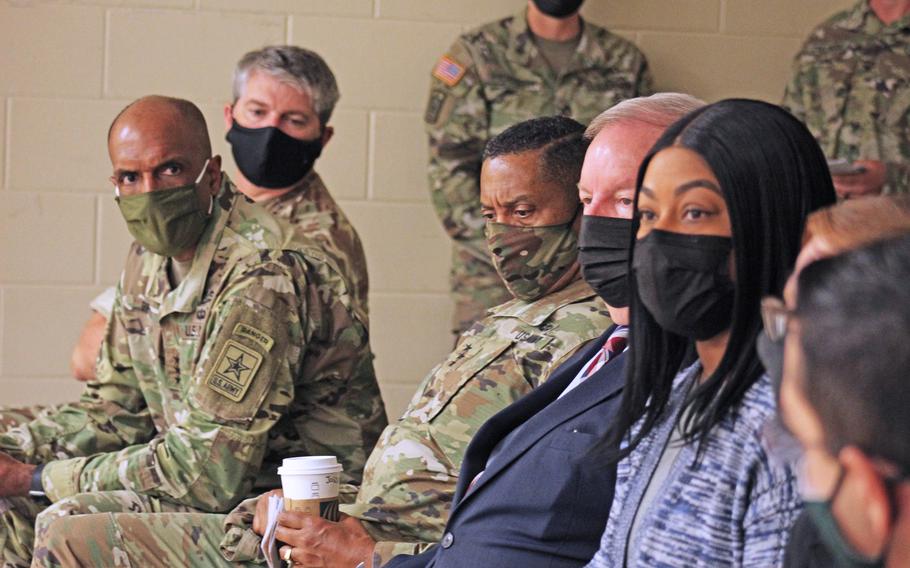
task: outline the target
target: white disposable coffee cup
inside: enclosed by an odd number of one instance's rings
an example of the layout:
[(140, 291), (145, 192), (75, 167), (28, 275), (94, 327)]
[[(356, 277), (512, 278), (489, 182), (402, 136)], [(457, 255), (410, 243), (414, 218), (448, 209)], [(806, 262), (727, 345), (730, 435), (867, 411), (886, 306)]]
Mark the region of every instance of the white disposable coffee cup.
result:
[(334, 521), (338, 521), (338, 501), (340, 477), (343, 467), (334, 456), (303, 456), (305, 457), (285, 458), (278, 470), (282, 483), (285, 510), (302, 512), (318, 516)]

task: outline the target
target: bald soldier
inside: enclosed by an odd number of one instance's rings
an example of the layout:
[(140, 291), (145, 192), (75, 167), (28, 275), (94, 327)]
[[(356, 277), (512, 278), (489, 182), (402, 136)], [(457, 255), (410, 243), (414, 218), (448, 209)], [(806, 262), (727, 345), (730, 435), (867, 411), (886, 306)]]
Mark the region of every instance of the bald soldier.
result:
[[(488, 245), (502, 279), (514, 296), (462, 335), (455, 350), (425, 377), (400, 421), (387, 427), (366, 465), (363, 482), (354, 505), (341, 505), (346, 516), (339, 524), (314, 517), (286, 516), (280, 521), (279, 540), (289, 544), (281, 551), (299, 565), (352, 567), (363, 560), (377, 568), (397, 553), (414, 552), (441, 538), (467, 444), (485, 420), (548, 379), (552, 371), (610, 324), (606, 306), (582, 279), (577, 261), (576, 234), (580, 222), (580, 202), (575, 187), (587, 143), (582, 138), (584, 127), (569, 118), (551, 117), (521, 123), (489, 142), (482, 178), (485, 217), (488, 218)], [(253, 521), (256, 499), (244, 502), (229, 515), (180, 514), (150, 515), (141, 513), (82, 515), (56, 519), (46, 514), (39, 519), (39, 539), (35, 550), (42, 566), (97, 564), (143, 566), (158, 561), (170, 565), (264, 564), (259, 537), (249, 527)], [(265, 521), (261, 509), (252, 528), (260, 535)], [(223, 560), (212, 558), (221, 549)]]
[(495, 270), (485, 249), (484, 225), (479, 198), (479, 178), (484, 143), (513, 124), (536, 117), (551, 115), (569, 116), (585, 124), (603, 110), (626, 98), (650, 94), (652, 81), (646, 58), (634, 44), (580, 17), (579, 10), (583, 0), (526, 0), (526, 7), (512, 16), (483, 25), (461, 35), (438, 61), (432, 72), (429, 97), (424, 118), (429, 141), (429, 189), (436, 213), (453, 242), (450, 282), (455, 309), (452, 325), (456, 335), (484, 316), (486, 310), (511, 298)]
[[(223, 108), (227, 136), (238, 171), (236, 185), (238, 190), (293, 226), (289, 237), (300, 235), (333, 263), (349, 287), (352, 313), (368, 328), (368, 278), (365, 254), (358, 234), (315, 170), (315, 163), (335, 134), (330, 120), (340, 95), (334, 74), (320, 55), (308, 49), (289, 45), (273, 45), (246, 53), (236, 65), (233, 76), (233, 100)], [(90, 306), (93, 311), (80, 336), (71, 358), (72, 374), (79, 380), (94, 379), (95, 363), (113, 300), (114, 289), (110, 288), (93, 300)], [(21, 408), (18, 416), (33, 417), (38, 408)]]
[(323, 305), (330, 280), (320, 280), (322, 263), (281, 247), (285, 230), (274, 217), (236, 192), (222, 173), (220, 156), (213, 156), (203, 115), (191, 102), (162, 97), (147, 97), (130, 104), (112, 123), (108, 142), (118, 206), (134, 239), (118, 288), (99, 360), (97, 380), (87, 383), (81, 399), (0, 434), (0, 552), (4, 566), (28, 566), (32, 557), (33, 521), (48, 502), (28, 494), (44, 495), (54, 504), (45, 512), (51, 516), (110, 511), (227, 511), (258, 486), (271, 487), (265, 465), (306, 451), (331, 452), (334, 432), (316, 441), (313, 434), (320, 422), (345, 413), (353, 426), (373, 411), (349, 406), (344, 370), (336, 365), (367, 365), (370, 354), (328, 347), (343, 334), (329, 318), (337, 307)]

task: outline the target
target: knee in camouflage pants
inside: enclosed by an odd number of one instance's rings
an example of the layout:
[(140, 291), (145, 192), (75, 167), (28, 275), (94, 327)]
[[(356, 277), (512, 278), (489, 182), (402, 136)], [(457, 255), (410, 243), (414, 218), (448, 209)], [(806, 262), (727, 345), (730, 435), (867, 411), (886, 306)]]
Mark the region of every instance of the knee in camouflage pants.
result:
[[(38, 514), (34, 524), (34, 566), (100, 566), (111, 567), (144, 566), (212, 566), (229, 564), (220, 556), (218, 544), (223, 535), (222, 522), (224, 516), (201, 512), (189, 507), (159, 500), (130, 491), (110, 491), (94, 493), (83, 493), (57, 502)], [(31, 543), (17, 542), (20, 547), (32, 551)]]

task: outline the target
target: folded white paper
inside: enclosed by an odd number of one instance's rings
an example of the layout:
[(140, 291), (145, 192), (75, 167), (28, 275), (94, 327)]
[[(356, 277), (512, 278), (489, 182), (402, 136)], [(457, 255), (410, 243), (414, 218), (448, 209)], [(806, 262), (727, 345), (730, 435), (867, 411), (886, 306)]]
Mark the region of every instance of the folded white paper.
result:
[(278, 548), (275, 537), (275, 533), (277, 525), (278, 517), (283, 509), (283, 498), (276, 495), (270, 495), (268, 502), (268, 510), (267, 523), (264, 534), (261, 541), (261, 549), (270, 568), (282, 568), (282, 562), (278, 554)]

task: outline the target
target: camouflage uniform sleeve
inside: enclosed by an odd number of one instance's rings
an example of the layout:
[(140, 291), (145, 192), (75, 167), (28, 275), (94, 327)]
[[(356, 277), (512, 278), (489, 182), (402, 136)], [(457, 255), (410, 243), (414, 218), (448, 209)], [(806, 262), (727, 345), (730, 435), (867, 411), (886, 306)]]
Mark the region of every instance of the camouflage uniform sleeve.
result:
[(148, 440), (154, 427), (132, 367), (127, 344), (127, 333), (120, 308), (121, 298), (118, 287), (113, 308), (113, 314), (108, 323), (97, 367), (96, 379), (87, 384), (78, 402), (60, 406), (52, 413), (43, 413), (30, 422), (9, 430), (0, 436), (0, 449), (21, 460), (30, 463), (46, 463), (64, 457), (84, 456), (109, 451)]
[(435, 543), (392, 542), (388, 541), (380, 541), (375, 544), (372, 560), (374, 568), (379, 568), (386, 565), (393, 557), (400, 555), (417, 555), (422, 553), (432, 547)]
[(294, 282), (303, 282), (303, 276), (294, 274), (300, 268), (295, 260), (284, 262), (274, 260), (247, 266), (220, 295), (205, 331), (208, 338), (202, 346), (198, 365), (188, 383), (184, 404), (167, 430), (146, 444), (128, 446), (120, 451), (49, 463), (42, 474), (49, 497), (56, 500), (81, 492), (127, 489), (206, 511), (218, 512), (227, 510), (248, 492), (258, 471), (267, 446), (268, 432), (288, 408), (293, 396), (293, 377), (299, 364), (301, 339), (300, 298)]
[(802, 67), (799, 63), (800, 55), (797, 55), (792, 67), (791, 79), (786, 86), (781, 106), (801, 121), (805, 123), (807, 118), (807, 113), (803, 101), (803, 95), (805, 87), (805, 77), (802, 71)]
[(219, 545), (222, 556), (227, 560), (234, 563), (247, 562), (264, 562), (265, 558), (261, 551), (261, 538), (252, 529), (257, 503), (262, 496), (257, 496), (243, 501), (227, 514), (223, 523), (224, 535)]
[(890, 194), (906, 193), (910, 192), (910, 164), (899, 162), (887, 162), (886, 182), (883, 189), (883, 193)]
[[(424, 118), (429, 141), (429, 161), (428, 174), (432, 203), (447, 233), (458, 243), (475, 247), (478, 240), (483, 241), (483, 220), (480, 214), (479, 191), (479, 178), (483, 149), (488, 137), (489, 119), (481, 81), (475, 64), (466, 42), (459, 38), (439, 61), (432, 75), (430, 94)], [(486, 250), (481, 250), (478, 257), (488, 262)]]

